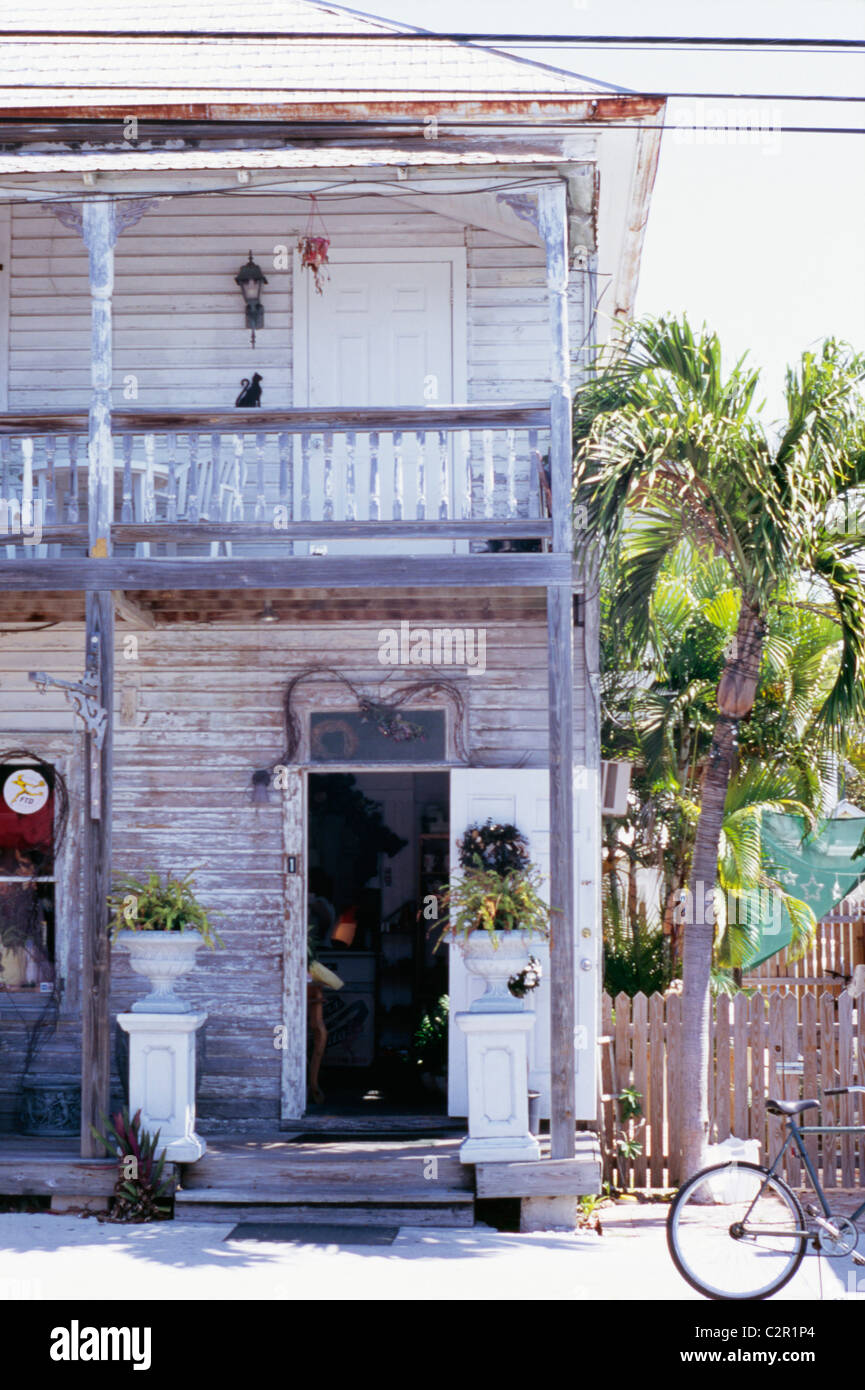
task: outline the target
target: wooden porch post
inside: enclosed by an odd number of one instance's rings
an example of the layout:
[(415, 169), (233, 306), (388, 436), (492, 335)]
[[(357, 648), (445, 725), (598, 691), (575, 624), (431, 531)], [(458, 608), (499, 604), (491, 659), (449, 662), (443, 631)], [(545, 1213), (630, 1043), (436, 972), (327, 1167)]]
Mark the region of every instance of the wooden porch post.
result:
[[(551, 973), (551, 1158), (572, 1158), (575, 1154), (575, 1021), (573, 737), (573, 624), (572, 583), (550, 586), (547, 590), (550, 810), (550, 896), (553, 915), (550, 963)], [(572, 445), (568, 302), (568, 240), (566, 188), (563, 182), (539, 193), (539, 228), (544, 238), (552, 343), (551, 445), (550, 449), (554, 552), (573, 554), (572, 513)]]
[[(82, 922), (82, 989), (81, 1156), (100, 1156), (104, 1152), (91, 1133), (91, 1123), (101, 1129), (100, 1117), (108, 1112), (110, 1081), (110, 1023), (109, 1010), (110, 956), (106, 899), (111, 879), (114, 617), (111, 588), (86, 593), (86, 668), (98, 677), (99, 703), (108, 714), (101, 749), (92, 730), (86, 732), (85, 786), (87, 803), (84, 843)], [(89, 551), (92, 558), (108, 558), (111, 553), (111, 525), (114, 509), (114, 471), (111, 426), (113, 250), (117, 233), (113, 199), (88, 200), (82, 208), (82, 234), (88, 251), (91, 300), (91, 398), (89, 414), (88, 491)]]

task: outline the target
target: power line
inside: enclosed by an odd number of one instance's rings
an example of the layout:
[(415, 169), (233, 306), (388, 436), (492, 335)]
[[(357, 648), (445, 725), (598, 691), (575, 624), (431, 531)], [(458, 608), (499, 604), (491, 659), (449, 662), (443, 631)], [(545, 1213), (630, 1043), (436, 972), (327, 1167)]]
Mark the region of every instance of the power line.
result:
[(247, 40), (267, 42), (280, 41), (348, 44), (393, 43), (425, 44), (432, 42), (534, 46), (538, 45), (592, 48), (632, 49), (637, 47), (683, 49), (717, 48), (721, 46), (732, 48), (853, 51), (865, 49), (865, 40), (840, 38), (721, 36), (636, 35), (592, 35), (482, 32), (392, 31), (361, 33), (303, 31), (229, 30), (63, 29), (0, 29), (0, 39), (18, 40), (36, 38), (58, 39), (149, 39), (155, 41), (167, 39), (190, 39), (212, 42)]

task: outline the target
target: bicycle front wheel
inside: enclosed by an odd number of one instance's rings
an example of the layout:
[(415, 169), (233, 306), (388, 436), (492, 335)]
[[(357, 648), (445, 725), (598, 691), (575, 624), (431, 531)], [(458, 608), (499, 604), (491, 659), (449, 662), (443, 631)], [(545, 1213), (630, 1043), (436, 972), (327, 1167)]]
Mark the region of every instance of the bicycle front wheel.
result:
[(797, 1198), (784, 1182), (755, 1164), (734, 1162), (703, 1169), (684, 1184), (671, 1205), (667, 1222), (667, 1243), (675, 1265), (689, 1284), (709, 1299), (766, 1299), (781, 1289), (798, 1270), (808, 1245), (804, 1214)]

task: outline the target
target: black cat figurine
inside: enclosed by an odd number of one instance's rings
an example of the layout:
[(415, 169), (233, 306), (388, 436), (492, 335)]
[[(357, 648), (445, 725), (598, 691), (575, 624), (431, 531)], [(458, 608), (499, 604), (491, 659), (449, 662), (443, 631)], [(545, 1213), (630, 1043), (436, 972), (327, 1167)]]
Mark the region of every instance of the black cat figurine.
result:
[(251, 382), (247, 378), (243, 378), (241, 382), (242, 389), (235, 402), (236, 407), (259, 407), (261, 403), (262, 390), (261, 386), (262, 378), (260, 374), (255, 372)]

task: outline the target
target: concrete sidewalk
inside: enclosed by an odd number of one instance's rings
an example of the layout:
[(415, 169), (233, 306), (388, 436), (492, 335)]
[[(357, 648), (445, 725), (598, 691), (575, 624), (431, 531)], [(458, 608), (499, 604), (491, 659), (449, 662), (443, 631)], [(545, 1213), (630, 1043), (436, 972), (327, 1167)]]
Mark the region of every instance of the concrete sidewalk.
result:
[[(435, 1229), (403, 1228), (392, 1247), (302, 1246), (226, 1240), (232, 1225), (163, 1223), (120, 1227), (74, 1216), (0, 1214), (0, 1299), (286, 1300), (465, 1300), (505, 1300), (704, 1301), (676, 1274), (665, 1244), (665, 1204), (631, 1204), (601, 1208), (603, 1233), (507, 1235), (487, 1227)], [(819, 1260), (809, 1255), (794, 1280), (778, 1296), (778, 1300), (865, 1299), (865, 1270), (855, 1271), (850, 1260)]]

